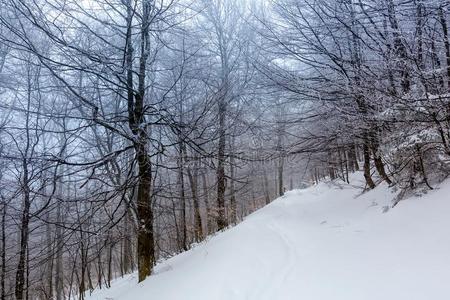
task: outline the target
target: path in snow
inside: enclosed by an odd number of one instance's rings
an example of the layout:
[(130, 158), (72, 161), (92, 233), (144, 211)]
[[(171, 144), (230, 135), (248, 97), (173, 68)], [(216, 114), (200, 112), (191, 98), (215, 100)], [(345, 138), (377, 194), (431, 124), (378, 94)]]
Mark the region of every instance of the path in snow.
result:
[(110, 290), (97, 291), (87, 299), (142, 300), (295, 300), (372, 300), (403, 300), (450, 299), (450, 196), (450, 182), (441, 188), (420, 198), (414, 198), (403, 201), (386, 213), (382, 213), (384, 205), (389, 205), (393, 196), (385, 186), (380, 186), (374, 191), (361, 195), (361, 189), (346, 185), (341, 187), (324, 184), (303, 190), (292, 191), (247, 218), (241, 224), (218, 235), (189, 251), (166, 261), (156, 267), (155, 274), (142, 283), (137, 284), (135, 275), (116, 280)]

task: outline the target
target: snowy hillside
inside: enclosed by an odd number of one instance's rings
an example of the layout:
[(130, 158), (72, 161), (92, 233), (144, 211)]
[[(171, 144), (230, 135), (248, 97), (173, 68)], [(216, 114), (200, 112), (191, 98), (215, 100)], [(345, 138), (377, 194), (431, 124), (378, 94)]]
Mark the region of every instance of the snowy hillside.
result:
[(361, 195), (361, 188), (356, 186), (323, 184), (303, 190), (292, 191), (250, 216), (238, 226), (218, 235), (189, 251), (158, 265), (155, 269), (155, 274), (139, 285), (134, 275), (116, 280), (110, 290), (95, 291), (88, 299), (141, 300), (153, 299), (158, 300), (287, 300), (291, 299), (320, 300), (389, 300), (450, 299), (450, 206), (450, 181), (423, 196), (402, 201), (394, 208), (384, 212), (394, 196), (383, 184), (374, 190)]

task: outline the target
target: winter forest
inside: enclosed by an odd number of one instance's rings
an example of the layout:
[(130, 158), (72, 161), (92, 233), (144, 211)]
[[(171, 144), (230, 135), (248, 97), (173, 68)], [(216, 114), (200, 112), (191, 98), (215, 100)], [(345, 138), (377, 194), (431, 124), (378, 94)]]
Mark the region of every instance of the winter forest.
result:
[(417, 191), (431, 190), (450, 175), (450, 1), (441, 0), (1, 0), (0, 8), (0, 299), (84, 299), (93, 289), (109, 287), (113, 279), (137, 271), (139, 282), (151, 276), (154, 264), (189, 249), (209, 236), (239, 223), (243, 218), (289, 190), (317, 184), (326, 178), (351, 185), (351, 174), (358, 170), (367, 192), (382, 183), (399, 190), (397, 202)]

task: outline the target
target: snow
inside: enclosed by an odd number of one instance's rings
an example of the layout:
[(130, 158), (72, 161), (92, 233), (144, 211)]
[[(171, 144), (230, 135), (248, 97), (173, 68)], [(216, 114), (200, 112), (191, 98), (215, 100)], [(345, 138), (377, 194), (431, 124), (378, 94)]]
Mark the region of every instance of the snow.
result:
[(391, 299), (402, 300), (450, 299), (450, 202), (450, 180), (421, 197), (410, 198), (400, 202), (395, 208), (387, 209), (395, 195), (384, 184), (364, 194), (359, 186), (363, 183), (353, 180), (353, 185), (340, 185), (325, 183), (302, 190), (294, 190), (248, 217), (239, 225), (215, 236), (191, 250), (159, 264), (155, 269), (155, 274), (140, 284), (136, 283), (136, 274), (116, 280), (111, 289), (95, 291), (88, 299), (131, 300), (155, 299), (160, 300), (295, 300), (299, 299), (312, 300), (387, 300)]

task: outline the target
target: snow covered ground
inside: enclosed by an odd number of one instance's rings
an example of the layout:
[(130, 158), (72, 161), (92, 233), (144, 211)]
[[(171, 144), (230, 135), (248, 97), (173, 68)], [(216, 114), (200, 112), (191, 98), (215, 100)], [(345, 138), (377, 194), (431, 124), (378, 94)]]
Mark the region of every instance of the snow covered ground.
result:
[(402, 201), (394, 208), (382, 213), (395, 195), (383, 184), (370, 192), (361, 195), (361, 187), (346, 185), (321, 184), (307, 189), (291, 191), (266, 207), (247, 217), (245, 221), (187, 252), (172, 258), (158, 265), (153, 276), (137, 285), (135, 275), (116, 280), (111, 289), (96, 291), (87, 299), (134, 300), (286, 300), (293, 299), (316, 300), (405, 300), (450, 299), (450, 181), (421, 197), (412, 198)]

